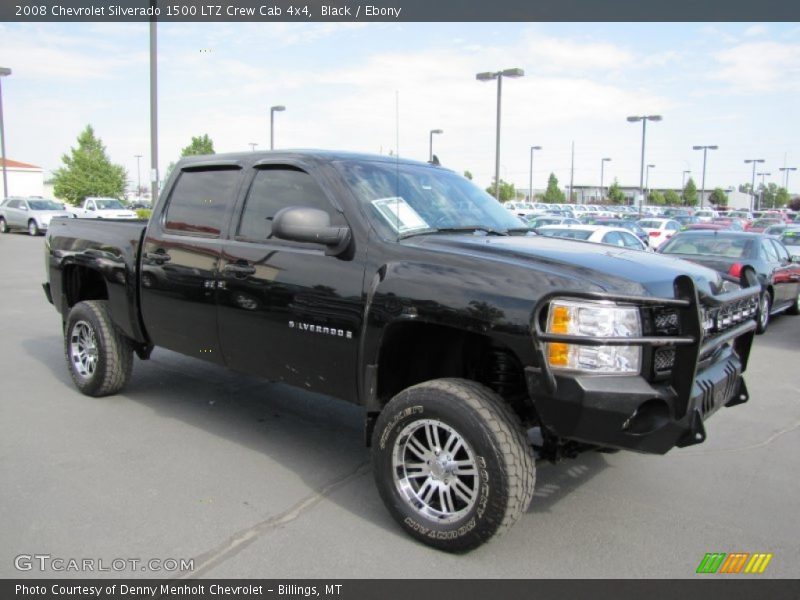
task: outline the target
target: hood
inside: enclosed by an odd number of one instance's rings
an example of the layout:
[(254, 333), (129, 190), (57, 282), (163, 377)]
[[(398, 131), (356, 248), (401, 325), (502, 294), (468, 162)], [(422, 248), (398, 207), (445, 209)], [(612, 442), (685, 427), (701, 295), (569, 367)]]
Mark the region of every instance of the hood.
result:
[(467, 255), (493, 263), (527, 270), (533, 278), (542, 271), (573, 280), (577, 288), (623, 294), (674, 297), (673, 281), (680, 275), (688, 275), (694, 279), (700, 291), (712, 295), (722, 291), (723, 278), (715, 271), (691, 262), (645, 251), (629, 250), (619, 247), (587, 242), (537, 236), (485, 236), (470, 234), (435, 234), (409, 237), (402, 243), (428, 250), (463, 256)]

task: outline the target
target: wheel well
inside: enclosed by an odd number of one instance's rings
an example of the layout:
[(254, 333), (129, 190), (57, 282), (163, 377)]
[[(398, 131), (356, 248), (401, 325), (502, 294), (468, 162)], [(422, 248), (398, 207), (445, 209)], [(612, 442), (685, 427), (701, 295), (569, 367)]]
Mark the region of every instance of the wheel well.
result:
[(482, 335), (444, 326), (421, 323), (403, 323), (392, 325), (385, 334), (379, 355), (377, 385), (377, 398), (381, 407), (403, 389), (422, 382), (445, 377), (459, 377), (482, 383), (497, 393), (507, 401), (525, 423), (536, 420), (534, 407), (528, 396), (522, 364), (511, 349)]
[(106, 283), (101, 274), (97, 271), (83, 266), (73, 265), (65, 268), (63, 276), (64, 286), (64, 292), (66, 296), (67, 306), (71, 307), (81, 301), (88, 300), (101, 300), (108, 299), (108, 292)]

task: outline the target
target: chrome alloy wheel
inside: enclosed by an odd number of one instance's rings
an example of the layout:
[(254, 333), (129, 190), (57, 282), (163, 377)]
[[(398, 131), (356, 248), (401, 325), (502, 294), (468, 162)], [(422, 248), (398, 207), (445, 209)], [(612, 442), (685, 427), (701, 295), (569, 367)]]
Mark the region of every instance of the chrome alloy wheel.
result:
[(98, 360), (98, 352), (97, 341), (94, 330), (88, 322), (81, 320), (76, 323), (72, 329), (70, 337), (70, 359), (76, 373), (82, 378), (89, 378), (94, 374)]
[(764, 292), (762, 295), (760, 300), (759, 315), (759, 324), (762, 329), (766, 328), (769, 321), (770, 302), (768, 293)]
[(422, 516), (440, 523), (449, 523), (464, 517), (474, 506), (479, 494), (479, 476), (474, 452), (464, 438), (453, 428), (438, 420), (426, 419), (412, 422), (403, 429), (395, 440), (392, 456), (393, 477), (396, 489), (409, 506)]

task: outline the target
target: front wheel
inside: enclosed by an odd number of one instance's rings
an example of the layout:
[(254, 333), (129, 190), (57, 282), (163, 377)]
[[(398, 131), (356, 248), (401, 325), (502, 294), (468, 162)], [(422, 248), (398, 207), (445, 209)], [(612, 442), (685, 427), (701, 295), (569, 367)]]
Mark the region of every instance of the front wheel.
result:
[(72, 307), (67, 318), (65, 330), (65, 354), (70, 374), (75, 384), (82, 393), (97, 397), (109, 395), (119, 392), (127, 383), (132, 372), (133, 356), (133, 348), (130, 341), (112, 322), (106, 301), (102, 300), (82, 301)]
[(8, 226), (5, 219), (4, 218), (0, 218), (0, 233), (4, 234), (9, 232)]
[(756, 333), (761, 334), (765, 333), (768, 327), (770, 319), (771, 303), (771, 296), (768, 291), (764, 291), (760, 297), (757, 318), (757, 324)]
[(393, 398), (383, 410), (374, 429), (372, 444), (374, 477), (381, 497), (394, 518), (410, 535), (433, 547), (450, 552), (464, 552), (475, 548), (507, 530), (527, 508), (532, 498), (535, 480), (534, 456), (518, 418), (497, 394), (475, 382), (459, 379), (439, 379), (408, 388)]
[(797, 295), (792, 306), (788, 309), (787, 313), (791, 315), (800, 315), (800, 289)]
[(28, 223), (28, 232), (30, 236), (37, 236), (40, 234), (40, 230), (35, 220), (31, 219)]

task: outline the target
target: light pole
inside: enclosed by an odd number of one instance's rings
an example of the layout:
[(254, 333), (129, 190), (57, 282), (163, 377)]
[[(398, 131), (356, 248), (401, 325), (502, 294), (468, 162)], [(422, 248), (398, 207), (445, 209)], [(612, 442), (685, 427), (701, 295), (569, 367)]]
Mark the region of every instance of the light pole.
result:
[(757, 163), (763, 163), (766, 161), (763, 159), (748, 159), (744, 160), (745, 165), (746, 164), (752, 163), (753, 167), (752, 173), (751, 188), (751, 205), (750, 209), (751, 211), (755, 210), (755, 187), (756, 167)]
[(715, 145), (696, 145), (692, 147), (695, 150), (703, 150), (703, 169), (702, 173), (701, 194), (701, 199), (700, 208), (702, 209), (704, 205), (705, 177), (706, 172), (706, 168), (707, 150), (715, 150), (719, 147)]
[(649, 185), (649, 173), (651, 168), (655, 168), (656, 165), (652, 164), (648, 164), (647, 167), (645, 183), (645, 188), (647, 192), (647, 196), (645, 196), (646, 201), (648, 197), (650, 192)]
[(530, 159), (529, 182), (529, 201), (532, 202), (534, 201), (533, 181), (532, 177), (533, 171), (533, 167), (534, 151), (543, 149), (541, 146), (530, 146)]
[(603, 191), (604, 183), (604, 164), (611, 161), (611, 158), (601, 158), (601, 165), (600, 188), (600, 196), (599, 201), (602, 202), (604, 197)]
[(441, 129), (432, 129), (429, 133), (429, 162), (433, 162), (433, 154), (432, 150), (433, 136), (435, 134), (442, 134), (445, 132)]
[(798, 167), (783, 167), (778, 169), (783, 172), (784, 172), (784, 188), (788, 193), (788, 183), (789, 175), (790, 171), (796, 171)]
[(3, 115), (2, 100), (2, 78), (11, 75), (12, 72), (10, 68), (0, 67), (0, 158), (2, 161), (3, 194), (3, 198), (8, 196), (7, 185), (6, 158), (5, 155), (5, 139)]
[(251, 147), (251, 151), (254, 152), (256, 147), (259, 144), (255, 143), (252, 142), (247, 144)]
[(274, 149), (274, 112), (281, 112), (286, 110), (285, 106), (281, 105), (278, 105), (270, 107), (270, 150)]
[(501, 98), (502, 90), (502, 83), (503, 77), (507, 77), (516, 78), (524, 76), (524, 70), (519, 68), (512, 68), (494, 72), (484, 72), (476, 74), (476, 79), (480, 81), (489, 81), (497, 79), (497, 96), (496, 151), (495, 180), (495, 198), (499, 201), (499, 192), (500, 188), (499, 181), (500, 157)]
[(141, 203), (141, 189), (140, 168), (140, 160), (142, 157), (142, 155), (134, 155), (137, 160), (137, 198)]
[(637, 122), (641, 121), (643, 125), (642, 134), (642, 142), (640, 170), (640, 191), (639, 212), (641, 215), (641, 205), (644, 194), (644, 176), (645, 154), (646, 126), (647, 121), (662, 121), (662, 115), (645, 115), (641, 116), (627, 116), (627, 122)]
[(761, 189), (759, 195), (758, 210), (762, 210), (764, 192), (765, 192), (765, 176), (771, 176), (771, 172), (761, 172), (756, 174), (762, 178), (761, 185)]

